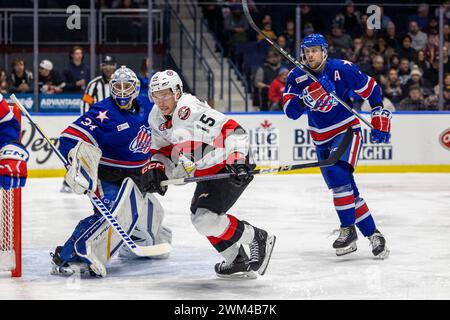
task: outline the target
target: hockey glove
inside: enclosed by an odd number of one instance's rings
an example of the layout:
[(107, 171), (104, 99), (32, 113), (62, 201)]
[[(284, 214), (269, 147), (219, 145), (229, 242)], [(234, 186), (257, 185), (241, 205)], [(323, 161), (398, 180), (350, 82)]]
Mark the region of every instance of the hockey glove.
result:
[(312, 110), (317, 111), (323, 111), (321, 112), (329, 111), (333, 106), (333, 99), (319, 82), (314, 82), (303, 90), (302, 97), (304, 104)]
[(336, 89), (333, 83), (326, 74), (324, 75), (318, 79), (320, 81), (318, 81), (327, 93), (335, 92), (336, 90)]
[(371, 123), (374, 128), (371, 132), (371, 143), (388, 143), (390, 138), (390, 129), (391, 125), (390, 123), (392, 115), (390, 111), (381, 107), (377, 107), (372, 110), (372, 118)]
[(234, 174), (230, 178), (230, 182), (234, 185), (238, 187), (242, 187), (248, 184), (253, 180), (254, 176), (251, 172), (252, 168), (244, 162), (246, 162), (245, 156), (236, 152), (228, 157), (227, 162), (227, 167), (229, 171)]
[(28, 161), (29, 155), (27, 151), (23, 145), (19, 143), (13, 143), (6, 145), (0, 149), (0, 188), (7, 189), (16, 188), (25, 186), (27, 175), (27, 166), (26, 162)]
[(168, 179), (165, 173), (165, 168), (164, 164), (158, 161), (151, 161), (143, 167), (141, 172), (142, 174), (142, 183), (144, 192), (152, 193), (156, 192), (163, 196), (167, 190), (167, 186), (160, 186), (161, 182)]

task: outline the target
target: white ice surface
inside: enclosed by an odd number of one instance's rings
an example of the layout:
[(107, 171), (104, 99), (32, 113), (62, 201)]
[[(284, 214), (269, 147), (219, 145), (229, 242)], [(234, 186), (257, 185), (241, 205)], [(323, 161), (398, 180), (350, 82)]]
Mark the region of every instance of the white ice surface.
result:
[(166, 210), (166, 224), (173, 229), (174, 250), (168, 260), (128, 260), (114, 259), (108, 267), (108, 276), (104, 278), (81, 279), (77, 277), (66, 278), (49, 275), (50, 265), (49, 252), (66, 240), (79, 220), (91, 213), (90, 204), (86, 197), (59, 193), (62, 179), (30, 179), (23, 194), (23, 239), (24, 245), (23, 278), (13, 280), (8, 273), (0, 273), (0, 299), (7, 299), (192, 299), (450, 299), (450, 174), (361, 174), (356, 176), (361, 191), (380, 229), (386, 236), (392, 255), (385, 261), (373, 260), (368, 241), (360, 235), (357, 252), (344, 257), (336, 257), (331, 245), (335, 238), (328, 235), (338, 227), (338, 220), (332, 204), (331, 196), (320, 175), (258, 176), (230, 212), (239, 218), (247, 220), (277, 235), (277, 243), (266, 275), (255, 280), (231, 281), (216, 279), (213, 270), (214, 263), (222, 260), (206, 239), (198, 234), (190, 222), (189, 206), (195, 185), (172, 186), (161, 201)]

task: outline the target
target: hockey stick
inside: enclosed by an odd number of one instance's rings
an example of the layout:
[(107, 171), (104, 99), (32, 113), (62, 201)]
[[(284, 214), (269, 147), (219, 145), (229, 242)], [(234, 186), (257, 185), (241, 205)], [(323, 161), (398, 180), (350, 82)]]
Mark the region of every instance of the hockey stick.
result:
[[(292, 63), (306, 73), (314, 82), (319, 82), (313, 71), (293, 58), (292, 56), (266, 35), (257, 27), (251, 16), (249, 11), (248, 6), (247, 0), (242, 0), (242, 4), (244, 13), (250, 25), (257, 33), (261, 35), (276, 49), (285, 57)], [(357, 112), (349, 106), (333, 92), (329, 94), (334, 98), (341, 104), (349, 111), (354, 114), (357, 118), (366, 124), (370, 129), (374, 129), (370, 122), (369, 122)]]
[[(165, 243), (150, 246), (140, 246), (135, 243), (117, 221), (99, 198), (93, 193), (88, 193), (87, 195), (92, 203), (121, 238), (131, 251), (137, 255), (145, 257), (166, 254), (172, 250), (171, 244)], [(27, 110), (23, 106), (13, 93), (10, 97), (12, 100), (26, 117), (29, 121), (37, 130), (41, 136), (45, 139), (52, 149), (63, 163), (66, 169), (70, 166), (68, 162), (59, 151), (36, 122), (31, 117)]]
[[(334, 165), (341, 157), (344, 154), (351, 142), (353, 137), (353, 131), (351, 127), (349, 127), (346, 132), (343, 140), (335, 152), (331, 153), (331, 155), (326, 159), (319, 161), (295, 165), (291, 165), (281, 166), (273, 168), (268, 168), (255, 170), (250, 173), (256, 175), (259, 174), (270, 174), (283, 172), (307, 168), (318, 167), (326, 167)], [(177, 184), (183, 184), (191, 182), (197, 182), (214, 180), (225, 179), (231, 177), (234, 173), (223, 173), (219, 174), (205, 176), (193, 177), (181, 178), (177, 179), (165, 180), (161, 182), (161, 186), (165, 186)]]

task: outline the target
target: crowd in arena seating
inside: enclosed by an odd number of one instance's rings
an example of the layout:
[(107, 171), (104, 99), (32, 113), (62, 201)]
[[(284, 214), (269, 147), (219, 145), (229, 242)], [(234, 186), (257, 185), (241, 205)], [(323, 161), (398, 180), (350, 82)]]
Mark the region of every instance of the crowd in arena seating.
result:
[[(325, 34), (329, 44), (328, 57), (348, 60), (358, 65), (362, 71), (376, 79), (382, 89), (385, 105), (393, 110), (439, 110), (438, 100), (439, 88), (439, 41), (437, 8), (424, 3), (398, 9), (394, 13), (391, 6), (389, 14), (380, 7), (382, 16), (379, 30), (367, 28), (368, 14), (358, 11), (358, 6), (351, 1), (347, 1), (341, 7), (337, 6), (336, 16), (324, 18), (319, 12), (323, 7), (317, 6), (301, 5), (301, 37), (316, 32)], [(252, 91), (254, 104), (261, 110), (280, 110), (281, 94), (273, 94), (274, 88), (281, 91), (286, 68), (291, 69), (293, 65), (271, 47), (265, 39), (250, 28), (238, 0), (233, 0), (225, 7), (218, 0), (216, 6), (209, 1), (201, 8), (210, 28), (227, 51), (226, 55), (236, 63), (253, 87)], [(265, 10), (258, 10), (250, 4), (250, 11), (263, 32), (287, 51), (295, 56), (295, 7), (267, 6)], [(445, 77), (443, 110), (450, 110), (450, 65), (449, 60), (450, 38), (450, 1), (445, 1), (446, 12), (444, 18), (444, 73)], [(369, 107), (355, 95), (354, 100), (355, 106), (364, 109)], [(279, 14), (284, 9), (283, 15)]]

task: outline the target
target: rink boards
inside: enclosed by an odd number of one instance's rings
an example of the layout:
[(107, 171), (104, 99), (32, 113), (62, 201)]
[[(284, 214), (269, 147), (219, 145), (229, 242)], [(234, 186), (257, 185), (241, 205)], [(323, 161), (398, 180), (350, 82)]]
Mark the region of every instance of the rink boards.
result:
[[(450, 172), (450, 112), (414, 113), (394, 113), (392, 124), (392, 138), (389, 144), (371, 144), (368, 139), (370, 131), (362, 124), (362, 132), (365, 143), (361, 152), (358, 167), (358, 172)], [(239, 122), (250, 134), (250, 142), (254, 157), (259, 166), (276, 166), (286, 164), (298, 164), (316, 160), (315, 149), (307, 131), (307, 118), (302, 118), (296, 121), (291, 120), (282, 114), (269, 112), (270, 113), (233, 113), (229, 115)], [(41, 177), (62, 176), (65, 170), (57, 157), (35, 130), (24, 120), (23, 129), (23, 142), (30, 152), (29, 171), (31, 177)], [(48, 115), (36, 114), (34, 119), (54, 142), (58, 145), (58, 135), (78, 116), (61, 114), (53, 115)], [(318, 169), (307, 169), (295, 173), (307, 173), (318, 172)], [(370, 114), (364, 114), (365, 117), (370, 118)]]

